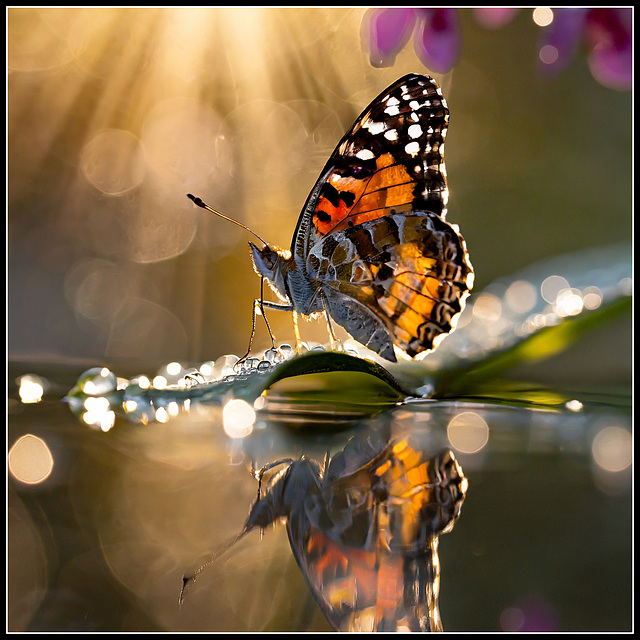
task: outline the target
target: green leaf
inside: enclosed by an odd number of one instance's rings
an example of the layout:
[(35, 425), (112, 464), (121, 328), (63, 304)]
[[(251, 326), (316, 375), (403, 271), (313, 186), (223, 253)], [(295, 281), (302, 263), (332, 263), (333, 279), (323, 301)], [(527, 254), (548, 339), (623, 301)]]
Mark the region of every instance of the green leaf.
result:
[(467, 365), (442, 371), (435, 381), (435, 395), (439, 397), (448, 396), (455, 396), (489, 379), (494, 378), (518, 365), (535, 362), (549, 358), (562, 352), (576, 342), (587, 332), (631, 310), (631, 297), (626, 297), (615, 301), (604, 307), (565, 319), (558, 325), (543, 328), (503, 351), (495, 351), (481, 361), (471, 362)]
[[(342, 403), (364, 404), (379, 403), (387, 405), (394, 403), (410, 394), (385, 368), (375, 362), (339, 352), (323, 351), (310, 352), (284, 361), (266, 373), (253, 372), (245, 376), (234, 376), (226, 381), (197, 386), (192, 389), (192, 398), (198, 398), (204, 402), (217, 402), (231, 391), (234, 397), (252, 402), (266, 391), (275, 387), (274, 391), (292, 397), (296, 395), (305, 400), (311, 397), (316, 401), (336, 400)], [(286, 380), (288, 384), (281, 384)]]

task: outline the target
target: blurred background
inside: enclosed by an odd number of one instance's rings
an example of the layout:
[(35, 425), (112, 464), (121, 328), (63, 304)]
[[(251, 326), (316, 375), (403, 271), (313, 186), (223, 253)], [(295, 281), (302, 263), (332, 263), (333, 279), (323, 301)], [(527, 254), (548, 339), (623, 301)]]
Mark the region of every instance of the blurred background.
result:
[[(246, 232), (193, 206), (185, 194), (192, 193), (247, 225), (271, 243), (288, 248), (302, 205), (337, 142), (364, 107), (382, 90), (407, 72), (430, 72), (439, 80), (452, 113), (445, 152), (450, 194), (448, 220), (461, 226), (476, 273), (475, 292), (542, 259), (593, 248), (585, 280), (600, 271), (601, 247), (616, 246), (623, 268), (631, 262), (632, 212), (632, 92), (606, 86), (596, 79), (584, 41), (569, 53), (554, 39), (567, 64), (555, 74), (545, 73), (543, 29), (534, 22), (532, 9), (522, 9), (500, 28), (481, 22), (477, 11), (458, 9), (460, 54), (451, 71), (423, 65), (410, 42), (399, 50), (392, 66), (374, 67), (363, 31), (364, 8), (8, 8), (7, 170), (9, 419), (8, 438), (8, 631), (95, 631), (328, 630), (298, 570), (283, 527), (246, 537), (196, 584), (183, 610), (176, 605), (182, 576), (196, 559), (237, 533), (257, 492), (249, 466), (303, 453), (322, 460), (326, 451), (338, 452), (352, 433), (375, 428), (369, 423), (336, 434), (323, 431), (329, 418), (302, 434), (259, 412), (250, 438), (232, 438), (223, 429), (223, 410), (212, 406), (153, 423), (143, 411), (101, 427), (76, 418), (61, 400), (86, 368), (110, 366), (110, 377), (153, 373), (171, 361), (199, 362), (245, 351), (259, 282), (250, 263)], [(382, 417), (397, 428), (440, 438), (454, 448), (469, 479), (469, 491), (457, 527), (441, 541), (441, 610), (445, 631), (626, 631), (632, 628), (632, 322), (628, 313), (592, 332), (565, 353), (513, 373), (523, 380), (544, 383), (551, 391), (521, 385), (501, 403), (461, 400), (407, 404)], [(456, 448), (449, 429), (462, 418), (481, 428), (482, 444), (472, 451)], [(272, 312), (269, 317), (278, 341), (294, 340), (290, 314)], [(326, 341), (324, 322), (301, 325), (304, 339)], [(255, 350), (269, 346), (264, 328), (259, 324)]]
[[(252, 300), (259, 295), (259, 281), (250, 264), (246, 232), (193, 206), (184, 194), (196, 193), (213, 207), (245, 223), (272, 244), (288, 248), (301, 207), (335, 145), (361, 110), (384, 88), (406, 72), (427, 72), (408, 43), (390, 68), (373, 68), (361, 36), (364, 8), (273, 9), (269, 8), (17, 8), (8, 10), (8, 343), (10, 359), (63, 362), (202, 360), (245, 351), (250, 329)], [(448, 219), (460, 225), (476, 272), (476, 292), (492, 281), (547, 256), (631, 239), (631, 92), (607, 88), (594, 80), (581, 49), (561, 73), (543, 78), (538, 53), (541, 30), (524, 8), (500, 30), (481, 27), (471, 10), (459, 10), (462, 47), (458, 64), (447, 74), (436, 74), (452, 111), (446, 153), (450, 195)], [(290, 314), (271, 313), (270, 318), (279, 341), (293, 340)], [(303, 325), (303, 337), (326, 341), (326, 329)], [(258, 344), (268, 344), (264, 327), (258, 326)]]

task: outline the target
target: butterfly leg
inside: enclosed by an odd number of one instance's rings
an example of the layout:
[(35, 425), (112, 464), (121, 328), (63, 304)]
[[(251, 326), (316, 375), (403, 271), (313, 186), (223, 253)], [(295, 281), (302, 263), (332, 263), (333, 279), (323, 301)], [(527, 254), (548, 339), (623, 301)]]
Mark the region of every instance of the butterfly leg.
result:
[(252, 325), (248, 347), (246, 353), (238, 360), (234, 366), (236, 366), (246, 360), (249, 355), (251, 351), (252, 346), (255, 333), (256, 323), (256, 306), (257, 300), (254, 300), (252, 311)]
[(252, 312), (252, 327), (248, 347), (246, 353), (237, 361), (236, 366), (246, 360), (250, 354), (255, 336), (256, 322), (256, 314), (258, 309), (264, 319), (267, 330), (272, 343), (272, 348), (275, 349), (275, 340), (265, 312), (265, 308), (284, 310), (288, 311), (293, 310), (291, 305), (269, 302), (264, 300), (264, 277), (261, 277), (261, 284), (260, 298), (254, 300)]
[[(252, 311), (252, 325), (249, 342), (247, 350), (243, 356), (235, 363), (234, 367), (236, 367), (246, 360), (251, 352), (253, 342), (255, 334), (256, 324), (256, 307), (259, 303), (259, 300), (255, 299), (253, 304)], [(272, 343), (274, 343), (273, 335), (272, 335), (267, 321), (266, 320), (266, 316), (263, 315), (268, 328)]]
[(300, 333), (299, 329), (298, 318), (298, 314), (294, 309), (292, 315), (294, 332), (296, 344), (296, 353), (301, 355), (301, 342), (302, 342)]

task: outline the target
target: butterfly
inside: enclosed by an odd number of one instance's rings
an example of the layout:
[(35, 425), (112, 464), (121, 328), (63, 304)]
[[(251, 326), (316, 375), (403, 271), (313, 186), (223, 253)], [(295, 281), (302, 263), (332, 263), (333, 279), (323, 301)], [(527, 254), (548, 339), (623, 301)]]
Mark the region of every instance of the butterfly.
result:
[[(260, 309), (269, 308), (293, 311), (298, 342), (297, 315), (310, 316), (321, 313), (345, 329), (356, 340), (389, 361), (395, 362), (398, 351), (412, 357), (431, 351), (454, 328), (473, 283), (474, 275), (464, 240), (457, 226), (446, 221), (448, 193), (443, 151), (449, 118), (448, 106), (436, 81), (428, 75), (407, 74), (388, 87), (363, 111), (338, 144), (321, 173), (302, 210), (288, 251), (273, 247), (258, 237), (264, 246), (250, 245), (254, 269), (273, 289), (282, 302), (257, 301)], [(195, 203), (216, 213), (196, 197), (188, 195)], [(255, 305), (252, 338), (255, 328)]]
[[(204, 565), (184, 578), (183, 590), (209, 564), (247, 533), (285, 519), (290, 546), (314, 598), (331, 626), (339, 631), (442, 631), (438, 603), (440, 566), (438, 559), (439, 535), (450, 531), (460, 514), (468, 483), (457, 460), (448, 448), (432, 456), (406, 436), (385, 441), (368, 432), (365, 437), (352, 438), (342, 451), (320, 463), (311, 458), (287, 459), (268, 464), (254, 474), (259, 481), (258, 497), (251, 508), (243, 529)], [(272, 469), (280, 469), (270, 477), (263, 491), (263, 478)]]

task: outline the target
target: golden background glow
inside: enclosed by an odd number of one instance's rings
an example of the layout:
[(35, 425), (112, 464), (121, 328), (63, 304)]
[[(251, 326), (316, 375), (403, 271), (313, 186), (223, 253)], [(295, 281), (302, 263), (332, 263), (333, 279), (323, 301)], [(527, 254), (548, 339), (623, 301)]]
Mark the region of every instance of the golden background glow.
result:
[[(356, 116), (379, 91), (405, 73), (425, 71), (408, 45), (391, 68), (373, 69), (361, 45), (360, 27), (364, 9), (342, 8), (235, 8), (17, 8), (8, 10), (8, 69), (9, 357), (66, 360), (204, 361), (229, 353), (243, 353), (249, 336), (252, 300), (259, 295), (259, 281), (252, 270), (247, 247), (248, 233), (193, 206), (185, 193), (196, 193), (213, 207), (245, 223), (273, 244), (288, 247), (301, 207), (334, 146)], [(629, 238), (631, 216), (631, 95), (603, 88), (590, 77), (585, 60), (579, 58), (556, 80), (541, 80), (535, 75), (537, 28), (529, 11), (501, 30), (484, 31), (462, 10), (463, 49), (459, 65), (439, 79), (452, 111), (446, 157), (450, 191), (449, 219), (461, 226), (477, 274), (476, 292), (492, 280), (548, 255)], [(279, 341), (293, 340), (290, 315), (274, 312), (269, 317)], [(324, 326), (302, 325), (303, 338), (326, 341)], [(496, 311), (488, 297), (475, 310), (490, 319)], [(259, 323), (256, 347), (268, 346), (265, 328)]]

